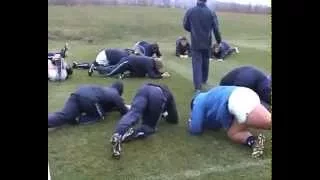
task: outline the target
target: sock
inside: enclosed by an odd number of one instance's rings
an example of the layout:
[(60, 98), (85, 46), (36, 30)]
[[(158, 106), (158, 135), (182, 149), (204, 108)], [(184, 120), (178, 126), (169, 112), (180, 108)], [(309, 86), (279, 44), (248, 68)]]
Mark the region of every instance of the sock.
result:
[(256, 138), (253, 136), (249, 136), (246, 141), (245, 145), (251, 148), (252, 148), (253, 144), (254, 145)]

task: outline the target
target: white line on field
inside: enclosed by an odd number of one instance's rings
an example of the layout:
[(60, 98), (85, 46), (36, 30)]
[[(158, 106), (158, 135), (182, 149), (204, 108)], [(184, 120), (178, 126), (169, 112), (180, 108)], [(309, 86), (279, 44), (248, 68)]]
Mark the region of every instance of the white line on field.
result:
[(193, 178), (200, 177), (200, 176), (212, 173), (224, 173), (242, 169), (245, 169), (251, 167), (259, 167), (264, 166), (268, 164), (271, 164), (271, 159), (267, 159), (263, 160), (251, 161), (246, 161), (236, 164), (223, 166), (219, 165), (212, 165), (211, 167), (198, 169), (188, 170), (173, 174), (162, 174), (158, 176), (149, 177), (144, 179), (151, 180), (155, 180), (159, 179), (164, 180), (168, 180), (180, 178)]

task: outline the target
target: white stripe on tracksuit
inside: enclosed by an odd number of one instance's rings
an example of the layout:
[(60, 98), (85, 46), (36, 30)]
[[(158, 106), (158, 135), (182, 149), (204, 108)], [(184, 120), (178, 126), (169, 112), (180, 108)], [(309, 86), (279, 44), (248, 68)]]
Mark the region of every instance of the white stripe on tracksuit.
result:
[(117, 67), (113, 69), (110, 73), (107, 73), (109, 74), (107, 75), (112, 74), (116, 71), (122, 66), (128, 63), (128, 60), (125, 61), (121, 63), (122, 64), (117, 65)]

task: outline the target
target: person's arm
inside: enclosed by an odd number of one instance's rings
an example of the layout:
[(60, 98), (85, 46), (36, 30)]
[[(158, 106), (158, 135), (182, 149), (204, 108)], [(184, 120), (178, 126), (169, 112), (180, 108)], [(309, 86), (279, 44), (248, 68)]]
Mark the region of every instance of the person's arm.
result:
[(162, 55), (159, 49), (156, 53), (156, 54), (159, 59)]
[(120, 113), (122, 115), (126, 114), (128, 111), (128, 109), (125, 104), (122, 97), (119, 95), (115, 95), (111, 96), (112, 98), (112, 100), (115, 105), (115, 109), (117, 109)]
[(204, 108), (199, 104), (195, 105), (197, 106), (193, 106), (193, 109), (191, 113), (191, 122), (189, 124), (189, 132), (193, 135), (198, 135), (202, 133), (203, 129), (203, 121), (205, 117), (204, 110)]
[(180, 47), (181, 47), (179, 43), (178, 43), (176, 47), (176, 55), (178, 58), (181, 54), (180, 55), (181, 49)]
[(187, 43), (187, 55), (191, 57), (191, 54), (190, 45), (191, 44)]
[(176, 107), (175, 99), (174, 99), (173, 95), (170, 96), (172, 96), (169, 101), (167, 105), (167, 112), (168, 114), (165, 119), (166, 119), (167, 122), (173, 124), (177, 124), (179, 119), (178, 114)]
[(215, 12), (212, 13), (213, 19), (212, 25), (213, 29), (213, 32), (216, 40), (219, 45), (221, 42), (221, 35), (219, 29), (219, 24), (218, 19)]
[(190, 32), (191, 30), (189, 17), (190, 11), (188, 10), (185, 15), (183, 21), (183, 26), (186, 31)]
[(154, 67), (149, 64), (145, 64), (147, 65), (147, 73), (150, 78), (155, 79), (161, 79), (162, 77), (162, 75), (154, 70)]

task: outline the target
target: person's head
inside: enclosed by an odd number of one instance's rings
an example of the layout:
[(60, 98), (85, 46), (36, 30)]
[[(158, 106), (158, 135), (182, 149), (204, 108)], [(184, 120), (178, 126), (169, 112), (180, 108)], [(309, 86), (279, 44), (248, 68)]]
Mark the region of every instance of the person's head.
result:
[(220, 52), (220, 48), (218, 44), (214, 44), (213, 47), (214, 54), (215, 53), (219, 53)]
[(156, 58), (154, 58), (155, 64), (155, 68), (159, 71), (157, 72), (163, 73), (164, 71), (164, 66), (162, 60), (160, 60)]
[(184, 36), (182, 37), (180, 42), (182, 46), (186, 46), (188, 42), (187, 43), (187, 38)]
[(120, 81), (118, 81), (114, 83), (110, 86), (110, 88), (116, 89), (120, 96), (122, 96), (123, 90), (123, 83)]
[(158, 53), (160, 50), (159, 51), (159, 47), (158, 43), (153, 43), (151, 44), (152, 48), (152, 52), (154, 53)]

